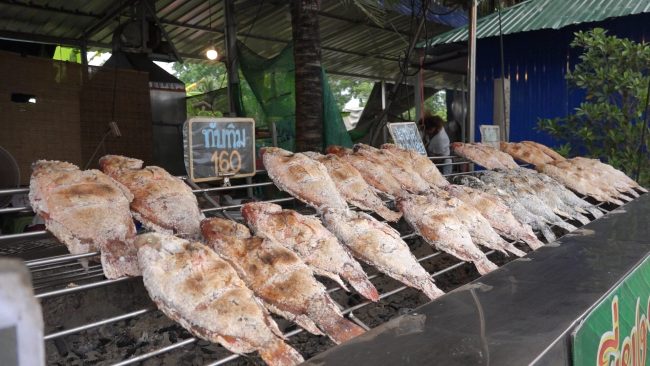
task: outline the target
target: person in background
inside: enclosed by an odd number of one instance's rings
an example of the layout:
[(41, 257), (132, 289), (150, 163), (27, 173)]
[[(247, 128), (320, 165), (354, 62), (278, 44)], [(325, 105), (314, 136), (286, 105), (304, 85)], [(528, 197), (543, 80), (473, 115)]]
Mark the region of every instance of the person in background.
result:
[[(423, 130), (423, 140), (428, 156), (450, 156), (450, 141), (444, 127), (444, 120), (440, 117), (436, 115), (431, 115), (427, 113), (420, 121), (420, 125)], [(443, 165), (440, 169), (443, 174), (451, 174), (452, 170), (452, 165)], [(438, 164), (442, 163), (449, 164), (453, 161), (449, 158), (444, 159), (444, 161), (436, 160), (433, 161)]]

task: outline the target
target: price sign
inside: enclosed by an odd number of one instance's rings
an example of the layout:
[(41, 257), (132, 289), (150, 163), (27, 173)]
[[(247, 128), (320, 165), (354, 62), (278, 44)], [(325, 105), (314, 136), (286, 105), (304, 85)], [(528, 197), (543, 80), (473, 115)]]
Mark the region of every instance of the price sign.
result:
[(189, 178), (195, 182), (201, 182), (222, 179), (226, 177), (235, 178), (251, 176), (255, 174), (255, 139), (254, 132), (255, 123), (253, 119), (247, 118), (227, 118), (193, 117), (187, 121), (187, 140), (186, 151), (189, 158)]
[(389, 131), (396, 145), (403, 148), (416, 151), (422, 155), (427, 155), (423, 142), (415, 122), (401, 122), (399, 123), (389, 123), (388, 125)]

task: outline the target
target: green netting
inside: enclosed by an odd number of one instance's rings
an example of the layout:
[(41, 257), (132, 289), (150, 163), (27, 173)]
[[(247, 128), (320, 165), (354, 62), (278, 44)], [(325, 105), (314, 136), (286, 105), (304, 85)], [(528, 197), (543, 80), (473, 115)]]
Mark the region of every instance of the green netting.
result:
[[(246, 83), (242, 85), (242, 103), (244, 115), (256, 118), (257, 125), (263, 129), (270, 126), (271, 122), (275, 122), (279, 147), (293, 151), (295, 148), (295, 80), (292, 44), (287, 45), (276, 57), (268, 59), (260, 56), (241, 43), (237, 47), (241, 71)], [(338, 105), (329, 87), (326, 75), (323, 71), (323, 138), (325, 146), (333, 144), (351, 146), (352, 142), (343, 122)], [(270, 138), (258, 138), (258, 146), (270, 146)]]

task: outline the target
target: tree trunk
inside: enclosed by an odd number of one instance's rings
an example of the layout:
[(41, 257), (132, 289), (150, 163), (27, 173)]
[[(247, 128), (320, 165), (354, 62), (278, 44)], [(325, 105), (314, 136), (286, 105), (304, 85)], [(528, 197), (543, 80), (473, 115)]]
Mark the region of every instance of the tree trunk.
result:
[(318, 14), (321, 4), (321, 0), (292, 0), (291, 8), (293, 43), (295, 70), (295, 84), (296, 106), (295, 114), (296, 126), (296, 151), (303, 151), (312, 150), (321, 151), (323, 147), (323, 116), (320, 33)]

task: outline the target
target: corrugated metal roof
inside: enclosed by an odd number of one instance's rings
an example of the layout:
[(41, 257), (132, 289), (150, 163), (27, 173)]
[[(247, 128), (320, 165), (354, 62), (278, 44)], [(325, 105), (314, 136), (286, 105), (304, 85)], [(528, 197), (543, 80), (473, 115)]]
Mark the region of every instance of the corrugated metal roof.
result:
[[(393, 79), (399, 70), (398, 59), (408, 46), (408, 39), (414, 25), (410, 15), (390, 11), (384, 25), (375, 25), (356, 7), (340, 0), (323, 0), (319, 17), (322, 47), (323, 65), (330, 74), (344, 75), (350, 78)], [(67, 44), (63, 41), (81, 42), (85, 30), (90, 29), (122, 4), (133, 4), (133, 0), (104, 0), (82, 1), (58, 0), (0, 0), (0, 38), (19, 38), (24, 35), (50, 43)], [(224, 23), (223, 0), (155, 0), (156, 13), (180, 54), (185, 58), (204, 59), (203, 53), (212, 42), (224, 51)], [(262, 56), (270, 57), (278, 53), (292, 39), (290, 14), (288, 2), (282, 1), (268, 1), (236, 0), (235, 5), (238, 39)], [(110, 49), (113, 33), (119, 21), (115, 18), (104, 24), (86, 40), (91, 48)], [(460, 76), (426, 73), (428, 84), (443, 85), (457, 82)], [(428, 34), (438, 34), (451, 28), (431, 21), (427, 23)], [(120, 19), (122, 23), (129, 20), (132, 10), (127, 6), (122, 10)], [(462, 12), (457, 10), (451, 15), (462, 19)]]
[[(501, 16), (503, 34), (508, 34), (545, 29), (559, 29), (574, 24), (599, 21), (609, 18), (650, 12), (650, 0), (529, 0), (503, 10)], [(467, 25), (431, 38), (426, 42), (419, 43), (418, 48), (424, 48), (428, 41), (428, 46), (466, 41), (468, 36)], [(477, 20), (477, 38), (485, 38), (499, 35), (499, 20), (497, 12)]]

